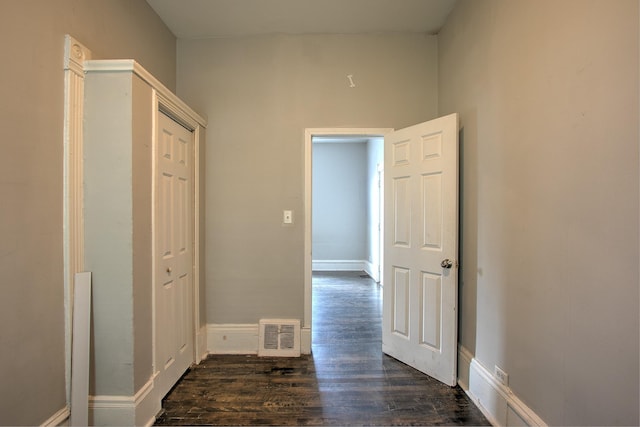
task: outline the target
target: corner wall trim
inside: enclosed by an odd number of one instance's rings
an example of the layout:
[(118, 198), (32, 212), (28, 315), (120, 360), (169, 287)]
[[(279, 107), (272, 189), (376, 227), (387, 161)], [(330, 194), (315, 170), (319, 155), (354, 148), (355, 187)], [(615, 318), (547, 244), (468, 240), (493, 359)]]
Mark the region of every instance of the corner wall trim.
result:
[(458, 351), (458, 383), (482, 412), (493, 426), (521, 425), (546, 427), (547, 425), (539, 416), (519, 399), (510, 388), (499, 382), (488, 369), (483, 366), (472, 354), (468, 349), (459, 344)]

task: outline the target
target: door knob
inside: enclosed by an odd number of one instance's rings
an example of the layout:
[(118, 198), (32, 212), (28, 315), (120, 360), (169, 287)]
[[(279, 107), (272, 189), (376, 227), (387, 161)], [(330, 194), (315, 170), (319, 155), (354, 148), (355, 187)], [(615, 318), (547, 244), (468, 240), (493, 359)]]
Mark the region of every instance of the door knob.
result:
[(166, 271), (169, 275), (172, 271), (171, 267), (167, 267)]
[(444, 259), (443, 261), (442, 259), (441, 266), (442, 268), (449, 269), (453, 266), (453, 261), (452, 261), (449, 259)]

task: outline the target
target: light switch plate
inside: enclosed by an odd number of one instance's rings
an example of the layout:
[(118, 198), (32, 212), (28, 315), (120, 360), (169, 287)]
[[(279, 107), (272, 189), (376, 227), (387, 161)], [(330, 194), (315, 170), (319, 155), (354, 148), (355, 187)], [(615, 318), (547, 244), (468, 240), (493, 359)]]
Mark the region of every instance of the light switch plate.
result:
[(293, 214), (291, 210), (284, 210), (283, 213), (283, 223), (286, 224), (292, 224), (293, 222)]

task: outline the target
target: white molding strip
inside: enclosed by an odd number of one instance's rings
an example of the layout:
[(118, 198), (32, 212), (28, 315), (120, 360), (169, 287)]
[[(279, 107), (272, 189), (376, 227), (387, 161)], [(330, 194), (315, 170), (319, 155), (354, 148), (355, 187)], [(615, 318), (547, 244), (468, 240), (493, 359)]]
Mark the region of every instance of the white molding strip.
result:
[(365, 271), (367, 260), (312, 260), (312, 267), (313, 271)]
[(522, 425), (531, 426), (541, 426), (546, 427), (547, 425), (537, 414), (517, 397), (510, 388), (499, 382), (488, 369), (483, 366), (467, 349), (459, 344), (458, 353), (458, 383), (482, 412), (492, 425), (497, 426)]
[(164, 396), (157, 396), (154, 386), (155, 377), (153, 377), (133, 396), (99, 395), (89, 397), (89, 412), (90, 425), (124, 425), (149, 426), (153, 424), (156, 416), (161, 410), (161, 398)]
[(257, 354), (259, 342), (259, 324), (207, 324), (207, 344), (209, 354)]
[(69, 419), (70, 415), (70, 408), (67, 406), (58, 411), (54, 414), (48, 419), (41, 424), (42, 427), (55, 427), (63, 425)]
[(71, 398), (71, 363), (72, 319), (74, 284), (74, 275), (84, 270), (84, 230), (83, 205), (83, 122), (84, 100), (84, 63), (91, 58), (91, 51), (71, 36), (66, 34), (65, 38), (64, 57), (64, 125), (63, 148), (64, 152), (63, 167), (63, 243), (65, 322), (65, 375), (67, 403)]
[(70, 421), (71, 426), (88, 426), (88, 406), (90, 363), (90, 336), (91, 302), (91, 272), (82, 272), (75, 275), (72, 340), (71, 394), (71, 406), (72, 410)]

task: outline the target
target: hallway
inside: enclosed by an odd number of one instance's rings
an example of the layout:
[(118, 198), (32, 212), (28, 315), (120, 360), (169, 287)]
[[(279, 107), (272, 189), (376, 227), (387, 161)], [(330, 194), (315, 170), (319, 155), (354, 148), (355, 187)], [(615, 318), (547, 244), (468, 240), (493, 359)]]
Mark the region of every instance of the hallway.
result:
[(164, 400), (162, 412), (155, 425), (490, 425), (459, 387), (450, 388), (381, 353), (381, 326), (382, 292), (378, 285), (367, 276), (357, 272), (318, 272), (313, 275), (313, 354), (295, 358), (263, 358), (241, 355), (212, 355), (189, 371)]

